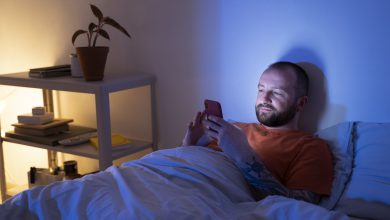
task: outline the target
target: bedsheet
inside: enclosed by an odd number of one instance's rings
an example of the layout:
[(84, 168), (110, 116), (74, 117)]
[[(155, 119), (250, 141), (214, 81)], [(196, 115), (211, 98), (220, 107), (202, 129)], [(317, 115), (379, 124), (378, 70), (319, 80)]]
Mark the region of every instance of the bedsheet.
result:
[(45, 187), (37, 187), (20, 193), (0, 206), (0, 219), (161, 219), (319, 219), (328, 219), (343, 220), (349, 217), (339, 212), (331, 211), (316, 205), (279, 196), (270, 196), (257, 202), (252, 198), (249, 187), (233, 162), (222, 153), (206, 148), (193, 146), (156, 151), (138, 160), (127, 162), (120, 167), (112, 166), (102, 172), (85, 176), (83, 178), (55, 183)]

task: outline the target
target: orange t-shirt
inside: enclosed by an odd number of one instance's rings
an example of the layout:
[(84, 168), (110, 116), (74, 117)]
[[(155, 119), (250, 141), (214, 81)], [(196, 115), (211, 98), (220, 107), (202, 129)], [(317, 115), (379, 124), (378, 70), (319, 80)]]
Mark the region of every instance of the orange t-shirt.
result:
[(249, 144), (267, 168), (282, 184), (291, 189), (305, 190), (328, 196), (330, 193), (333, 177), (332, 155), (325, 141), (305, 132), (293, 130), (269, 130), (260, 124), (252, 123), (234, 123), (246, 133)]

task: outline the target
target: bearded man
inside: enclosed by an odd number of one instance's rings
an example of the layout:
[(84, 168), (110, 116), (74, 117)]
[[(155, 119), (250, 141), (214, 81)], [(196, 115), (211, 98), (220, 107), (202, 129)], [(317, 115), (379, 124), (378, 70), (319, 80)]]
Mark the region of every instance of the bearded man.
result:
[(198, 112), (193, 122), (190, 122), (182, 145), (194, 145), (209, 146), (212, 140), (216, 141), (220, 150), (233, 160), (253, 189), (255, 198), (261, 199), (269, 195), (280, 195), (313, 203), (318, 203), (321, 197), (330, 194), (333, 176), (332, 156), (326, 142), (308, 133), (299, 130), (298, 123), (301, 112), (308, 100), (308, 94), (309, 80), (305, 71), (295, 63), (287, 62), (276, 62), (268, 67), (261, 75), (258, 86), (258, 93), (255, 108), (259, 123), (230, 123), (221, 118), (213, 116), (206, 116), (202, 113)]

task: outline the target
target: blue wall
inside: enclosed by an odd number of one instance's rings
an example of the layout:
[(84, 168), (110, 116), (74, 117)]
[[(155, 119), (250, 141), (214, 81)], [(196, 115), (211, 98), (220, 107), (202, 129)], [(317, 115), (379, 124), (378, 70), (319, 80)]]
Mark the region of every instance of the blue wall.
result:
[(386, 94), (390, 94), (388, 63), (390, 56), (390, 12), (390, 1), (384, 0), (315, 1), (309, 0), (277, 0), (273, 1), (265, 0), (203, 0), (185, 1), (169, 0), (161, 4), (150, 1), (145, 2), (136, 1), (143, 9), (137, 13), (144, 14), (142, 30), (150, 38), (137, 46), (142, 56), (137, 57), (137, 68), (156, 73), (159, 81), (157, 86), (159, 113), (159, 125), (161, 144), (168, 147), (180, 143), (187, 123), (197, 110), (201, 110), (203, 99), (207, 98), (221, 100), (225, 117), (239, 121), (256, 121), (254, 109), (258, 79), (263, 70), (271, 63), (280, 60), (287, 60), (301, 63), (308, 71), (313, 84), (310, 91), (312, 96), (305, 112), (305, 119), (302, 123), (304, 129), (314, 131), (347, 120), (378, 121), (390, 121), (390, 103)]
[[(325, 100), (326, 106), (319, 126), (324, 127), (345, 120), (386, 121), (390, 121), (390, 104), (388, 96), (390, 89), (389, 85), (390, 75), (388, 68), (390, 56), (390, 1), (370, 1), (366, 0), (354, 1), (311, 1), (307, 0), (293, 1), (224, 1), (220, 0), (218, 24), (220, 67), (219, 95), (224, 104), (226, 113), (232, 118), (249, 121), (255, 120), (253, 112), (257, 81), (260, 73), (269, 64), (277, 60), (288, 60), (298, 62), (309, 62), (320, 69), (319, 74), (323, 74), (323, 86), (326, 92)], [(314, 85), (313, 90), (319, 89), (322, 85)], [(312, 99), (321, 99), (320, 95)], [(321, 78), (322, 76), (312, 76)]]

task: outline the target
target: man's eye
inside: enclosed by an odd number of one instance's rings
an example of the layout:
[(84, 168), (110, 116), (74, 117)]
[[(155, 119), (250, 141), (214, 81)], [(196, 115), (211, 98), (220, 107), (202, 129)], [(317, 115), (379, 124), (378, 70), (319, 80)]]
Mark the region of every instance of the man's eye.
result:
[(273, 94), (278, 96), (283, 95), (281, 93), (277, 92), (273, 92)]

